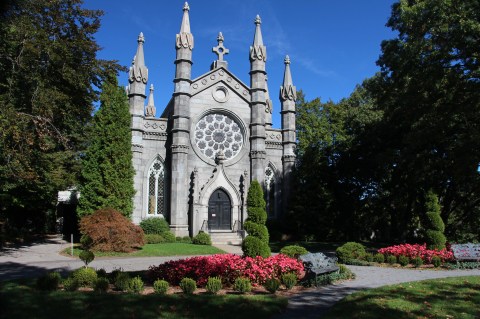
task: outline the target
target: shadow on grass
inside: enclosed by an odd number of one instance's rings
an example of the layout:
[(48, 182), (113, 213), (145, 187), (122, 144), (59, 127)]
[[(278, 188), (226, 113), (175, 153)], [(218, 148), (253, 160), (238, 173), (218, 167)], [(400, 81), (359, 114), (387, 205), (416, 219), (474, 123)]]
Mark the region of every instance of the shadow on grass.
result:
[(59, 267), (54, 269), (28, 265), (19, 263), (11, 262), (5, 262), (0, 264), (0, 281), (20, 279), (21, 278), (27, 278), (38, 277), (48, 272), (55, 271), (59, 271), (63, 275), (68, 274), (72, 269)]

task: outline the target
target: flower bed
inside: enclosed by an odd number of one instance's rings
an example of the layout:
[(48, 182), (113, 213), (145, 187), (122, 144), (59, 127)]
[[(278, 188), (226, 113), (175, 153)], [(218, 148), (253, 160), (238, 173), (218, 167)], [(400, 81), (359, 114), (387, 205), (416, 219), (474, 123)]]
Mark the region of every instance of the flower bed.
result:
[(253, 285), (264, 284), (268, 278), (275, 278), (280, 279), (282, 274), (291, 272), (296, 274), (298, 279), (304, 269), (303, 264), (299, 261), (281, 254), (267, 258), (257, 257), (253, 258), (249, 257), (243, 257), (231, 254), (223, 254), (221, 255), (216, 255), (196, 257), (166, 262), (158, 266), (150, 266), (147, 275), (151, 281), (162, 279), (167, 281), (172, 285), (178, 285), (181, 280), (186, 277), (194, 279), (199, 286), (204, 286), (209, 277), (219, 276), (226, 284), (232, 284), (236, 278), (241, 277), (249, 278)]
[(420, 257), (426, 263), (431, 263), (432, 257), (437, 256), (441, 258), (442, 262), (451, 261), (455, 259), (452, 252), (446, 249), (438, 250), (429, 250), (426, 248), (426, 244), (421, 245), (419, 244), (400, 244), (402, 245), (397, 245), (379, 249), (378, 252), (385, 255), (402, 256), (406, 256), (410, 259), (417, 257)]

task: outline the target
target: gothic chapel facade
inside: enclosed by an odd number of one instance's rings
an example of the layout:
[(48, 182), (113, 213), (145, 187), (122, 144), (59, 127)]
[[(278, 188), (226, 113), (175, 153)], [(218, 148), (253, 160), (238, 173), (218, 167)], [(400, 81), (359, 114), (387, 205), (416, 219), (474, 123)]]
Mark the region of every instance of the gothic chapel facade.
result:
[(247, 217), (246, 198), (250, 182), (255, 179), (263, 186), (269, 219), (282, 215), (282, 209), (287, 206), (291, 172), (295, 159), (295, 109), (296, 89), (292, 83), (289, 57), (285, 57), (285, 67), (283, 83), (280, 90), (281, 114), (282, 129), (272, 128), (272, 104), (267, 86), (266, 66), (267, 56), (262, 37), (260, 16), (256, 18), (253, 44), (250, 48), (250, 86), (245, 84), (229, 71), (224, 56), (229, 50), (223, 46), (223, 35), (219, 33), (217, 46), (212, 49), (218, 57), (209, 71), (195, 79), (191, 78), (194, 37), (191, 32), (189, 18), (189, 5), (185, 3), (180, 31), (176, 36), (176, 68), (172, 98), (161, 114), (157, 117), (152, 86), (145, 106), (148, 71), (144, 61), (144, 39), (142, 33), (138, 38), (137, 52), (129, 72), (129, 84), (127, 88), (131, 117), (132, 144), (136, 194), (134, 200), (133, 222), (138, 223), (147, 217), (164, 217), (169, 221), (172, 232), (177, 236), (195, 236), (200, 230), (210, 233), (214, 242), (238, 242), (243, 236), (243, 222)]

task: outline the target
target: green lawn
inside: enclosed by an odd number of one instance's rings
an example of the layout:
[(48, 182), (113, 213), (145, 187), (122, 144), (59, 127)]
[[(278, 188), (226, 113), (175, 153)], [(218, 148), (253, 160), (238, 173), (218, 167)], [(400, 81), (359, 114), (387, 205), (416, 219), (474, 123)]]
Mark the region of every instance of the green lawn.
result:
[(91, 292), (66, 292), (62, 291), (48, 292), (41, 292), (17, 282), (7, 282), (0, 285), (0, 318), (35, 318), (40, 319), (61, 318), (112, 319), (133, 318), (137, 319), (146, 318), (150, 319), (159, 318), (175, 319), (180, 318), (240, 318), (268, 318), (284, 310), (288, 302), (286, 298), (273, 295), (223, 295), (219, 296), (205, 295), (187, 296), (180, 294), (161, 296), (153, 294), (147, 295), (139, 295), (123, 293), (113, 294), (99, 294)]
[[(223, 254), (224, 251), (212, 246), (202, 245), (198, 245), (183, 243), (163, 243), (161, 244), (146, 244), (139, 250), (129, 253), (105, 252), (94, 252), (96, 257), (116, 256), (121, 257), (143, 257), (166, 256), (175, 256), (198, 255)], [(78, 247), (74, 247), (74, 256), (78, 256), (82, 250)], [(71, 250), (68, 248), (62, 252), (67, 255), (70, 255)]]
[(349, 296), (334, 306), (323, 319), (350, 318), (373, 319), (381, 318), (386, 319), (440, 318), (451, 319), (469, 319), (480, 318), (480, 276), (439, 279), (407, 283), (362, 291)]

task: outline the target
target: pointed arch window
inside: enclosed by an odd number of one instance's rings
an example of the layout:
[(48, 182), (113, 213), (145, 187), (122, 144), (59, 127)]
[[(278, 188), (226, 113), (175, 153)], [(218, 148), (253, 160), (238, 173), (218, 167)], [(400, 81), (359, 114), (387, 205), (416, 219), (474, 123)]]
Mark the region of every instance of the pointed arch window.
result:
[(271, 218), (275, 217), (275, 195), (276, 189), (275, 191), (276, 186), (275, 173), (274, 168), (269, 165), (265, 170), (265, 193), (266, 209), (267, 215), (270, 219)]
[(155, 160), (149, 169), (148, 174), (148, 215), (165, 215), (166, 207), (166, 200), (165, 196), (166, 192), (165, 185), (165, 167), (163, 162), (158, 155)]

